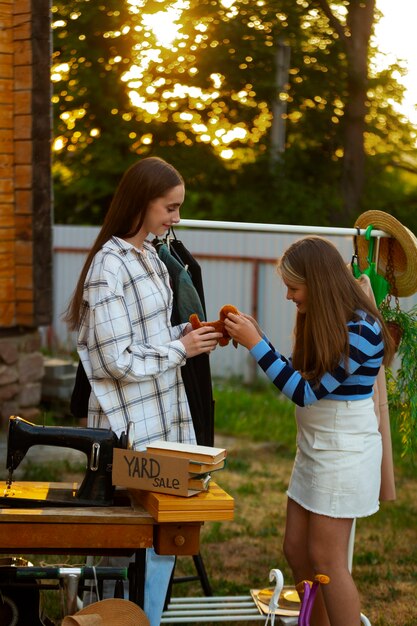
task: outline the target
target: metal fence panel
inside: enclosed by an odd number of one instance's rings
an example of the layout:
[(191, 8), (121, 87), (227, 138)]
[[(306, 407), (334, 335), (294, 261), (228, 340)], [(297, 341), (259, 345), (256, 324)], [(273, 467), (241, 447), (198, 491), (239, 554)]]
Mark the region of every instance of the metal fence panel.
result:
[[(286, 301), (284, 288), (276, 272), (276, 260), (290, 244), (301, 236), (296, 234), (219, 231), (196, 228), (191, 229), (177, 227), (176, 234), (200, 263), (202, 271), (208, 321), (218, 319), (219, 310), (225, 303), (233, 304), (243, 311), (255, 316), (275, 346), (284, 354), (289, 354), (295, 311), (293, 303)], [(54, 311), (52, 328), (47, 330), (45, 340), (53, 350), (70, 352), (76, 349), (76, 335), (68, 331), (62, 317), (75, 286), (86, 255), (98, 232), (97, 227), (55, 225), (53, 231), (54, 260), (53, 277)], [(257, 369), (247, 351), (240, 347), (236, 349), (230, 346), (215, 349), (210, 358), (213, 376), (220, 377), (238, 376), (250, 381), (257, 373)], [(352, 259), (352, 238), (344, 235), (326, 237), (335, 243), (347, 263)], [(401, 305), (406, 311), (417, 303), (417, 294), (411, 297), (401, 299)]]

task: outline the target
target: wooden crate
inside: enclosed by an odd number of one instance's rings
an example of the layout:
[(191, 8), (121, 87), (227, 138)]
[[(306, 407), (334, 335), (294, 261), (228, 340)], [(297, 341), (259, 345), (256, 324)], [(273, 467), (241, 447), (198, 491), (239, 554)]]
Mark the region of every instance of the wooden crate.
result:
[(133, 499), (141, 504), (154, 518), (158, 522), (190, 522), (219, 521), (232, 520), (234, 515), (234, 499), (215, 483), (211, 482), (208, 490), (187, 498), (148, 491), (136, 490), (129, 490)]

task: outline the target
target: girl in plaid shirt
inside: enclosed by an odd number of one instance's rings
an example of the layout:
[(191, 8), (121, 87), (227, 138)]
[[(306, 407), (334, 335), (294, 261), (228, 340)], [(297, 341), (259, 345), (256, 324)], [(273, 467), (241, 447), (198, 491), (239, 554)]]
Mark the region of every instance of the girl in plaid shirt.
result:
[[(147, 241), (148, 235), (161, 236), (180, 220), (180, 208), (184, 199), (184, 181), (174, 167), (159, 158), (151, 157), (137, 162), (126, 171), (116, 191), (100, 232), (88, 255), (66, 314), (66, 319), (71, 329), (78, 330), (77, 350), (91, 386), (88, 413), (88, 426), (110, 428), (119, 436), (134, 424), (133, 448), (140, 450), (153, 440), (161, 439), (189, 443), (196, 443), (191, 416), (181, 374), (181, 367), (187, 359), (214, 350), (221, 335), (208, 326), (193, 331), (189, 323), (173, 327), (170, 323), (173, 301), (168, 272), (151, 243)], [(174, 561), (174, 557), (158, 557), (149, 549), (145, 585), (145, 609), (152, 626), (159, 624), (165, 598), (164, 581), (167, 589)]]

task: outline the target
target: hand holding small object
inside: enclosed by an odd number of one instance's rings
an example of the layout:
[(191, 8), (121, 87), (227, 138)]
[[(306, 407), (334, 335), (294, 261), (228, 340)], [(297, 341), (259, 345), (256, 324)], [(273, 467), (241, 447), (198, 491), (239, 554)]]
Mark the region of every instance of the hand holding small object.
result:
[(215, 349), (219, 340), (222, 336), (222, 333), (216, 332), (214, 328), (209, 326), (207, 326), (186, 332), (180, 340), (184, 345), (188, 359), (203, 353), (209, 353)]
[(231, 337), (240, 344), (249, 350), (253, 348), (262, 338), (259, 326), (255, 320), (250, 316), (243, 314), (237, 314), (229, 313), (224, 322), (226, 330)]

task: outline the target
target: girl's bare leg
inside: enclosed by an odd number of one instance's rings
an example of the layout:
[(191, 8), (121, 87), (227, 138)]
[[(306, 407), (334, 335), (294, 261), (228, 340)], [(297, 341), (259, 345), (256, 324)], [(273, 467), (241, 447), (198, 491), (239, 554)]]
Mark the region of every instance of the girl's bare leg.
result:
[[(291, 568), (293, 574), (295, 585), (303, 580), (313, 580), (316, 573), (323, 573), (329, 575), (324, 569), (319, 571), (315, 570), (312, 562), (310, 558), (309, 547), (309, 527), (310, 513), (292, 500), (288, 498), (287, 505), (287, 511), (285, 535), (283, 548), (285, 556)], [(310, 622), (312, 626), (331, 626), (322, 597), (320, 588), (315, 600)]]
[(324, 573), (330, 577), (330, 583), (321, 588), (327, 612), (331, 626), (360, 626), (360, 605), (359, 596), (354, 582), (348, 568), (348, 551), (349, 541), (353, 520), (349, 519), (335, 518), (309, 513), (309, 524), (308, 545), (310, 558), (314, 568), (315, 573)]
[(348, 550), (350, 534), (353, 520), (334, 518), (315, 514), (308, 511), (288, 498), (287, 509), (287, 516), (284, 543), (284, 553), (291, 568), (296, 583), (305, 579), (312, 580), (317, 573), (322, 573), (330, 576), (330, 583), (322, 587), (317, 595), (311, 619), (311, 626), (360, 626), (360, 605), (358, 593), (348, 568)]

